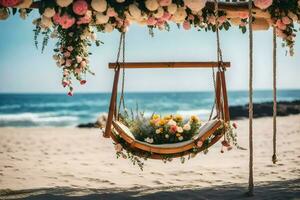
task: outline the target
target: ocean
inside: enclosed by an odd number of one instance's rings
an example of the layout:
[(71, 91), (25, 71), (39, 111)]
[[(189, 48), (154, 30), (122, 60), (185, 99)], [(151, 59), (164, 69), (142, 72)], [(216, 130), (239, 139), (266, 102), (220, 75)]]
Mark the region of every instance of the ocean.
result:
[[(0, 94), (0, 127), (74, 127), (79, 124), (92, 122), (96, 121), (97, 117), (102, 114), (107, 113), (109, 104), (110, 97), (110, 93), (94, 93), (90, 94), (75, 94), (72, 98), (64, 94)], [(195, 114), (206, 120), (210, 112), (213, 103), (214, 97), (212, 92), (179, 92), (173, 93), (159, 92), (153, 93), (126, 93), (125, 98), (126, 108), (136, 110), (138, 106), (139, 111), (145, 112), (146, 115), (150, 115), (155, 112), (161, 114), (180, 114), (187, 116)], [(245, 105), (248, 101), (248, 91), (233, 91), (229, 93), (229, 103), (231, 106), (236, 105)], [(300, 99), (300, 90), (280, 90), (278, 93), (278, 101), (291, 101)], [(254, 102), (258, 103), (272, 101), (272, 90), (266, 90), (264, 91), (256, 91), (254, 94)]]

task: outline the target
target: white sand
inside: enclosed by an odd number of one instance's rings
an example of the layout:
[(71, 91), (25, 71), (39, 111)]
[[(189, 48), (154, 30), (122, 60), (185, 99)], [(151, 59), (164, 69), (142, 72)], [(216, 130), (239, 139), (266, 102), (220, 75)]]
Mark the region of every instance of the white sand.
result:
[[(78, 196), (84, 199), (122, 199), (135, 196), (147, 199), (209, 199), (240, 199), (247, 189), (248, 173), (248, 151), (234, 150), (220, 154), (221, 145), (219, 143), (212, 148), (207, 155), (200, 154), (195, 158), (183, 164), (178, 160), (165, 164), (160, 161), (149, 160), (145, 163), (144, 172), (140, 171), (138, 167), (133, 165), (127, 160), (116, 158), (112, 141), (103, 138), (99, 129), (53, 128), (0, 128), (0, 198), (10, 198), (22, 199), (26, 197), (30, 199), (63, 199), (70, 196)], [(272, 151), (272, 118), (255, 119), (254, 124), (254, 152), (255, 156), (254, 163), (254, 176), (256, 187), (256, 198), (300, 199), (300, 115), (284, 117), (278, 118), (278, 152), (279, 162), (274, 166), (271, 161)], [(248, 147), (248, 120), (242, 120), (238, 122), (239, 142), (241, 146)]]

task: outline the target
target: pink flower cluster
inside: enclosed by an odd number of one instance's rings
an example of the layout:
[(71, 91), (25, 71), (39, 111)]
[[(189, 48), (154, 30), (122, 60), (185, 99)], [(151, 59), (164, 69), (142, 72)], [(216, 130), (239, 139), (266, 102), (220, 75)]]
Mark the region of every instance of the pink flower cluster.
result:
[(273, 1), (274, 0), (254, 0), (254, 5), (259, 8), (262, 9), (266, 9), (272, 5)]
[(20, 0), (0, 0), (0, 5), (2, 5), (4, 7), (13, 7), (18, 5), (24, 1)]

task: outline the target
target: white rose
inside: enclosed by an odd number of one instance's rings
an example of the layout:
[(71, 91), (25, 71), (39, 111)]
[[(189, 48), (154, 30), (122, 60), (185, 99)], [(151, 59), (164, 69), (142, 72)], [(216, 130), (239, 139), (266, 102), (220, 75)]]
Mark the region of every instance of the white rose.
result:
[(183, 132), (183, 128), (182, 127), (178, 127), (177, 130), (178, 133), (182, 133)]
[(154, 140), (151, 138), (147, 137), (145, 140), (145, 142), (149, 143), (153, 143)]
[(168, 121), (167, 125), (169, 126), (173, 126), (177, 125), (175, 121), (171, 119), (171, 120)]
[(186, 10), (182, 7), (178, 8), (177, 10), (171, 19), (176, 23), (182, 23), (185, 19), (187, 16)]
[(81, 56), (76, 56), (76, 59), (77, 63), (81, 63), (82, 59), (83, 60)]
[(160, 4), (156, 1), (158, 0), (146, 0), (145, 4), (146, 8), (150, 11), (154, 11), (158, 9), (159, 5)]
[(180, 140), (178, 141), (182, 141), (183, 139), (183, 137), (181, 135), (178, 139)]
[(91, 5), (91, 6), (94, 10), (98, 12), (102, 12), (106, 11), (107, 7), (107, 3), (106, 0), (92, 0)]
[(109, 17), (108, 16), (101, 13), (97, 13), (99, 14), (96, 14), (96, 24), (104, 24), (108, 22), (109, 21)]
[(122, 3), (126, 1), (124, 0), (117, 0), (118, 3)]
[(191, 127), (189, 123), (188, 123), (183, 126), (183, 130), (188, 131), (192, 128)]
[(31, 0), (24, 0), (22, 3), (17, 6), (17, 8), (29, 8), (31, 5), (33, 1)]
[(56, 0), (57, 5), (59, 5), (61, 7), (67, 7), (74, 1), (72, 0)]
[(166, 133), (165, 138), (167, 138), (168, 140), (169, 136), (168, 133), (167, 135)]
[(170, 14), (174, 14), (177, 10), (177, 5), (173, 3), (170, 5), (169, 5), (167, 9)]
[(51, 19), (44, 16), (42, 16), (41, 21), (41, 26), (44, 28), (48, 28), (52, 26), (53, 24)]
[(43, 14), (45, 17), (50, 18), (54, 16), (55, 14), (55, 10), (52, 8), (46, 8)]
[(142, 14), (140, 9), (134, 4), (131, 4), (129, 7), (129, 12), (132, 17), (136, 19), (140, 19)]
[(197, 12), (201, 10), (205, 7), (207, 0), (184, 0), (184, 4), (193, 11)]
[(104, 32), (111, 33), (114, 29), (113, 25), (112, 25), (109, 23), (108, 23), (105, 25)]
[(164, 14), (164, 9), (161, 7), (160, 7), (156, 10), (158, 11), (154, 14), (152, 15), (156, 18), (161, 18)]

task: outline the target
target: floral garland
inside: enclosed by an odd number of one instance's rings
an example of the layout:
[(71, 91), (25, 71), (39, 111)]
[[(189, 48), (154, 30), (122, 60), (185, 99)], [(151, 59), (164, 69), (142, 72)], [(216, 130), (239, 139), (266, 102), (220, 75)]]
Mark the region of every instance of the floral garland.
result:
[[(239, 18), (229, 18), (225, 11), (219, 11), (217, 18), (213, 9), (206, 6), (207, 0), (146, 0), (144, 1), (134, 0), (48, 0), (43, 0), (38, 3), (40, 17), (34, 21), (35, 27), (35, 43), (38, 43), (37, 39), (40, 32), (45, 36), (42, 45), (42, 51), (46, 45), (49, 37), (58, 39), (57, 46), (54, 50), (55, 53), (53, 57), (59, 67), (63, 71), (62, 85), (69, 88), (69, 95), (73, 95), (72, 78), (73, 76), (82, 84), (86, 84), (86, 72), (91, 73), (89, 63), (89, 57), (90, 53), (88, 47), (93, 43), (99, 46), (102, 43), (96, 39), (96, 31), (101, 32), (109, 33), (116, 29), (121, 32), (126, 32), (131, 23), (135, 23), (147, 26), (151, 34), (153, 34), (153, 29), (165, 30), (169, 30), (169, 23), (172, 22), (177, 24), (187, 30), (193, 27), (200, 30), (211, 31), (215, 31), (216, 28), (228, 30), (233, 25), (237, 25), (245, 34), (248, 21), (248, 12), (243, 12), (239, 13)], [(291, 56), (294, 52), (293, 48), (295, 41), (296, 31), (294, 24), (299, 23), (300, 17), (300, 0), (254, 0), (254, 5), (258, 8), (270, 14), (271, 18), (270, 25), (276, 28), (276, 32), (278, 37), (282, 38), (285, 46), (289, 48)], [(11, 12), (14, 14), (19, 11), (21, 17), (26, 18), (27, 14), (31, 11), (30, 7), (34, 2), (31, 0), (0, 0), (0, 20), (7, 19)], [(215, 27), (217, 23), (219, 27)]]
[[(144, 117), (144, 113), (140, 113), (134, 116), (132, 112), (131, 117), (126, 111), (120, 115), (120, 120), (128, 127), (129, 127), (134, 136), (137, 140), (151, 144), (167, 144), (178, 143), (189, 140), (199, 133), (201, 125), (201, 120), (196, 116), (191, 116), (188, 121), (184, 121), (182, 115), (170, 115), (163, 117), (154, 113), (150, 119)], [(211, 136), (204, 140), (198, 140), (193, 149), (184, 152), (180, 158), (182, 164), (186, 159), (184, 155), (188, 154), (188, 160), (197, 156), (196, 155), (204, 150), (205, 155), (208, 151), (209, 145), (212, 139), (223, 134), (225, 135), (222, 145), (221, 154), (226, 150), (230, 151), (234, 147), (244, 150), (244, 148), (240, 147), (237, 142), (237, 136), (236, 131), (237, 127), (236, 123), (223, 123)], [(117, 158), (129, 159), (134, 165), (138, 165), (143, 171), (144, 161), (151, 157), (151, 153), (137, 149), (133, 149), (128, 145), (126, 141), (117, 134), (113, 133), (118, 142), (115, 145), (116, 154)], [(171, 162), (176, 155), (172, 154), (166, 154), (162, 156), (163, 163)]]

